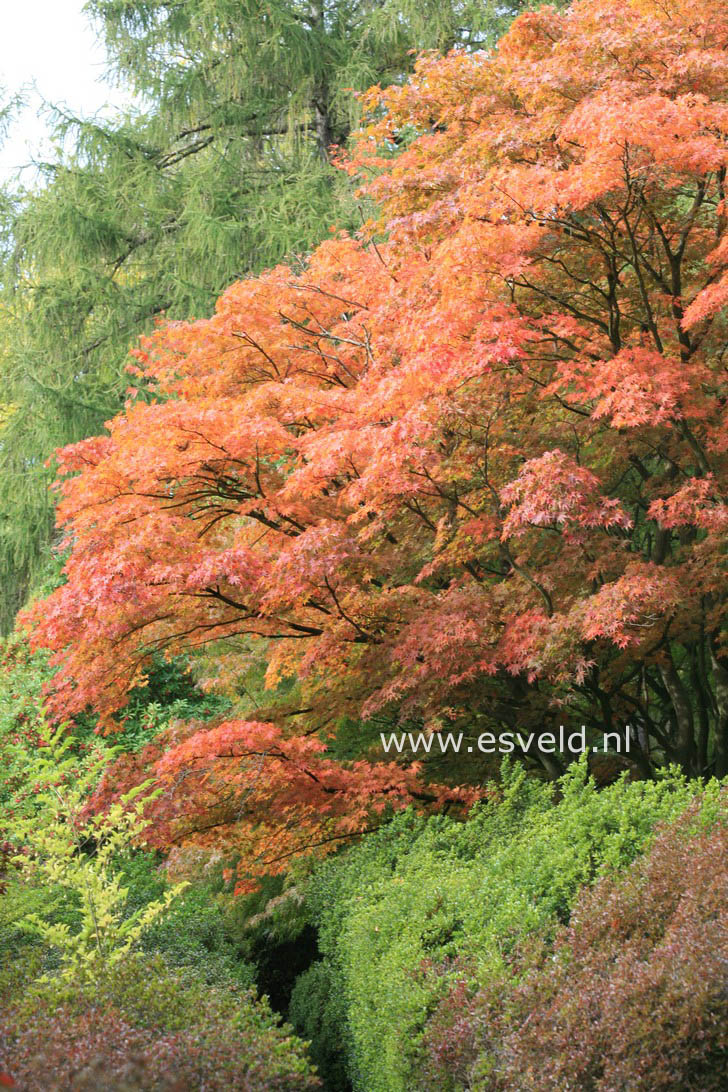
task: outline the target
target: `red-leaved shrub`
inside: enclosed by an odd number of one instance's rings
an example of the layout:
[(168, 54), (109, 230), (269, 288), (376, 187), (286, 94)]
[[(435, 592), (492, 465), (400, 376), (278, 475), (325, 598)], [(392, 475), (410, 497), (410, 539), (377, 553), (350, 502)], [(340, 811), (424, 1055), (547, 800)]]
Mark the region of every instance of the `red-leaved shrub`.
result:
[(17, 1009), (0, 1018), (0, 1070), (9, 1075), (23, 1092), (219, 1092), (307, 1092), (320, 1087), (302, 1053), (301, 1044), (271, 1021), (266, 1027), (251, 1007), (250, 1019), (230, 1019), (230, 1013), (202, 1018), (195, 1024), (174, 1030), (139, 1019), (108, 1002), (81, 1007), (76, 1003), (51, 1007), (31, 1013)]

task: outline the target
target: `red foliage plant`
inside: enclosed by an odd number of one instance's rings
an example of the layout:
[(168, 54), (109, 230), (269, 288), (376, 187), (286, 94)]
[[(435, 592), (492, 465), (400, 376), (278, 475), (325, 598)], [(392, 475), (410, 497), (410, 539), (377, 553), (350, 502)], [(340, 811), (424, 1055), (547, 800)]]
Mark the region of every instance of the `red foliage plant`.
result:
[(112, 1005), (100, 1005), (81, 1008), (67, 1006), (36, 1013), (32, 1020), (4, 1016), (0, 1022), (0, 1051), (10, 1084), (29, 1092), (134, 1092), (151, 1088), (161, 1092), (194, 1092), (202, 1088), (214, 1092), (226, 1092), (233, 1087), (241, 1092), (311, 1092), (320, 1087), (320, 1082), (292, 1051), (287, 1059), (288, 1039), (276, 1029), (256, 1033), (224, 1021), (172, 1031), (133, 1020)]
[(515, 955), (510, 974), (474, 994), (461, 979), (431, 1019), (425, 1037), (427, 1055), (417, 1087), (442, 1090), (474, 1087), (495, 1092), (561, 1092), (565, 1089), (590, 1089), (601, 1092), (635, 1089), (717, 1092), (725, 1087), (725, 1061), (728, 1050), (728, 994), (725, 987), (728, 958), (728, 825), (723, 821), (707, 832), (692, 831), (693, 808), (671, 827), (660, 832), (651, 851), (622, 876), (608, 877), (584, 891), (574, 908), (569, 926), (558, 934), (555, 945)]
[[(236, 673), (256, 643), (266, 651), (268, 685), (296, 676), (300, 695), (293, 707), (190, 732), (163, 759), (158, 772), (171, 788), (192, 773), (196, 792), (230, 800), (228, 811), (200, 837), (258, 837), (257, 816), (281, 812), (285, 825), (321, 842), (366, 826), (371, 808), (410, 802), (424, 772), (369, 759), (337, 765), (324, 749), (340, 723), (376, 717), (383, 723), (542, 732), (566, 721), (600, 732), (634, 726), (632, 756), (645, 773), (669, 759), (694, 772), (728, 770), (725, 543), (728, 526), (725, 344), (728, 283), (725, 178), (728, 161), (728, 11), (722, 0), (582, 0), (562, 15), (549, 8), (520, 17), (492, 55), (423, 56), (408, 84), (364, 96), (372, 118), (345, 169), (364, 175), (383, 215), (356, 239), (336, 236), (319, 247), (302, 273), (283, 266), (228, 288), (210, 319), (162, 325), (136, 352), (139, 381), (148, 393), (108, 423), (108, 433), (62, 450), (59, 519), (71, 549), (66, 584), (26, 615), (36, 642), (53, 648), (58, 671), (51, 707), (62, 717), (92, 706), (110, 727), (155, 651), (189, 651), (215, 641), (224, 673)], [(189, 826), (205, 827), (208, 809), (185, 792)], [(559, 761), (535, 746), (528, 758), (554, 776)], [(423, 790), (437, 802), (467, 795), (435, 786)]]

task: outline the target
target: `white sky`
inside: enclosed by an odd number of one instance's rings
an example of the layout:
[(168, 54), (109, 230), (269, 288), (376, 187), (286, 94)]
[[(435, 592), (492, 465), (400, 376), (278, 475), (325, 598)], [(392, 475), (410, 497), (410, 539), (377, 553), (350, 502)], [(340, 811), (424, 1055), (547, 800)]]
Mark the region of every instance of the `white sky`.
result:
[(46, 139), (47, 121), (40, 113), (43, 99), (57, 105), (66, 105), (76, 114), (92, 116), (105, 106), (122, 106), (129, 100), (127, 95), (102, 80), (105, 69), (104, 47), (97, 41), (88, 19), (82, 11), (84, 0), (0, 0), (0, 82), (11, 92), (34, 83), (38, 92), (27, 92), (28, 105), (12, 128), (5, 143), (0, 149), (0, 182), (7, 180), (17, 168), (27, 165), (33, 156), (48, 150)]

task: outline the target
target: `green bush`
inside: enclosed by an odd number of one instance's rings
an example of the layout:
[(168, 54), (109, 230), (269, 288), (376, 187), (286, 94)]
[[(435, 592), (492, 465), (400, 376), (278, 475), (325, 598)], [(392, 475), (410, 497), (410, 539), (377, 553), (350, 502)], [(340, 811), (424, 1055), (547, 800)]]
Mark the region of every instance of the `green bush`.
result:
[[(179, 895), (165, 915), (150, 925), (141, 939), (141, 947), (145, 952), (161, 954), (170, 968), (193, 967), (200, 980), (209, 984), (222, 986), (229, 984), (247, 988), (253, 986), (256, 968), (243, 958), (240, 949), (232, 939), (227, 920), (227, 905), (210, 885), (192, 884)], [(155, 853), (137, 851), (120, 864), (128, 890), (127, 908), (130, 913), (160, 898), (168, 886), (161, 869), (161, 863)]]
[[(52, 729), (39, 716), (34, 723), (35, 746), (29, 746), (27, 740), (8, 743), (6, 750), (17, 755), (24, 783), (0, 812), (0, 820), (16, 853), (9, 858), (16, 871), (14, 878), (39, 893), (39, 909), (26, 912), (20, 923), (59, 955), (58, 975), (67, 982), (97, 983), (109, 976), (139, 942), (147, 928), (162, 915), (186, 885), (166, 888), (159, 897), (131, 910), (128, 905), (128, 892), (118, 862), (129, 852), (148, 824), (143, 815), (145, 801), (138, 799), (146, 784), (124, 795), (103, 814), (89, 815), (86, 806), (89, 793), (108, 759), (105, 749), (94, 750), (80, 759), (74, 752), (74, 741), (64, 725)], [(57, 896), (77, 911), (78, 920), (70, 923), (50, 914)]]
[(42, 687), (52, 675), (47, 663), (48, 656), (42, 653), (32, 654), (23, 640), (16, 635), (0, 642), (0, 837), (5, 833), (3, 809), (9, 806), (26, 779), (26, 759), (22, 745), (33, 746), (36, 739), (34, 727), (42, 708)]
[[(411, 1092), (427, 1019), (453, 981), (442, 969), (450, 962), (469, 965), (474, 980), (481, 984), (500, 976), (514, 947), (527, 935), (552, 936), (567, 919), (580, 888), (627, 866), (647, 845), (656, 824), (680, 814), (702, 788), (674, 771), (655, 782), (621, 782), (598, 791), (582, 760), (562, 778), (558, 789), (529, 780), (520, 769), (506, 765), (497, 799), (478, 807), (465, 824), (441, 816), (427, 820), (404, 814), (340, 858), (324, 863), (315, 877), (309, 899), (310, 912), (319, 929), (319, 944), (339, 982), (352, 1046), (351, 1073), (354, 1087), (362, 1092)], [(705, 808), (715, 805), (716, 787), (705, 790)], [(440, 974), (426, 974), (427, 967), (440, 967)]]
[(298, 1032), (311, 1044), (309, 1054), (324, 1082), (327, 1092), (346, 1092), (350, 1087), (347, 1063), (351, 1053), (341, 981), (335, 967), (327, 960), (317, 960), (296, 981), (291, 998), (289, 1010), (289, 1019)]
[[(226, 933), (222, 910), (209, 886), (172, 890), (158, 869), (155, 855), (131, 849), (144, 826), (139, 803), (113, 804), (105, 815), (91, 816), (86, 807), (88, 796), (109, 759), (109, 750), (97, 735), (84, 742), (74, 724), (54, 731), (44, 723), (41, 690), (50, 675), (44, 656), (31, 654), (23, 641), (16, 636), (3, 643), (0, 667), (0, 758), (7, 775), (0, 789), (0, 831), (5, 845), (2, 884), (6, 891), (0, 907), (0, 982), (9, 990), (15, 981), (26, 982), (31, 965), (34, 973), (66, 974), (73, 978), (122, 959), (131, 944), (162, 953), (169, 967), (195, 966), (203, 981), (251, 986), (254, 977)], [(177, 692), (170, 676), (165, 696), (171, 700)], [(155, 914), (166, 905), (168, 917)]]

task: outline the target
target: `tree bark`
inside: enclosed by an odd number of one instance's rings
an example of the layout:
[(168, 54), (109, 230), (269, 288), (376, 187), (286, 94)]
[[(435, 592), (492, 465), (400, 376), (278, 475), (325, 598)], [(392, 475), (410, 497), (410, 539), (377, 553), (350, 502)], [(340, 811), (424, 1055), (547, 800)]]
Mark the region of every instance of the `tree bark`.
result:
[(722, 777), (728, 775), (728, 670), (720, 661), (714, 649), (711, 644), (710, 649), (710, 660), (714, 679), (717, 710), (715, 729), (714, 772), (716, 777)]
[(694, 765), (695, 751), (694, 724), (692, 708), (688, 694), (673, 662), (671, 654), (668, 650), (668, 661), (659, 668), (660, 675), (670, 698), (674, 710), (677, 726), (675, 745), (676, 756), (680, 764), (687, 773), (695, 773)]

